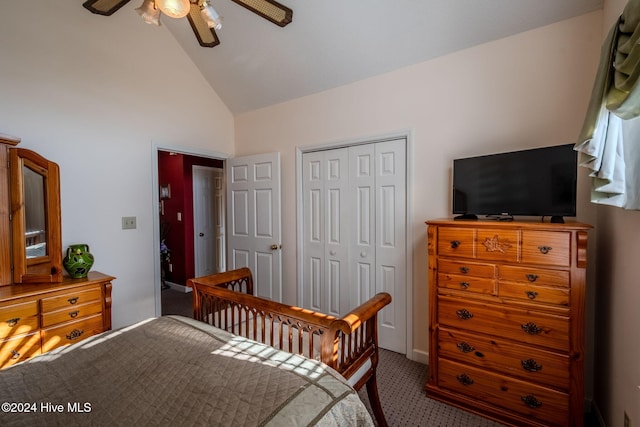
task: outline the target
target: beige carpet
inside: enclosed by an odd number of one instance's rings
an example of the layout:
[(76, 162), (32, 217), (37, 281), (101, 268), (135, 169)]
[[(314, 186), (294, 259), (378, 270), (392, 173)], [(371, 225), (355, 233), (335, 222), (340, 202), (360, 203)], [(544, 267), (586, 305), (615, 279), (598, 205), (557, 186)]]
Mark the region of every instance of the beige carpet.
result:
[[(390, 426), (453, 427), (463, 426), (484, 427), (492, 427), (501, 425), (475, 415), (428, 398), (425, 393), (424, 388), (427, 377), (427, 366), (407, 359), (404, 355), (381, 349), (379, 363), (377, 372), (379, 395), (387, 421)], [(358, 394), (367, 407), (371, 411), (365, 387)]]

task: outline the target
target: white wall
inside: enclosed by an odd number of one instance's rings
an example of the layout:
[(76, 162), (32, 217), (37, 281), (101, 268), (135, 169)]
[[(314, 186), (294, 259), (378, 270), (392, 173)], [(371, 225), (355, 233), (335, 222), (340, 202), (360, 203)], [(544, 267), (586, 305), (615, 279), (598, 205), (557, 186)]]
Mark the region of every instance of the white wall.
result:
[[(597, 282), (596, 339), (598, 343), (596, 349), (594, 397), (603, 419), (608, 427), (623, 427), (625, 410), (630, 417), (632, 426), (640, 424), (640, 328), (640, 312), (639, 308), (640, 296), (640, 289), (638, 277), (638, 255), (640, 251), (640, 212), (599, 205), (597, 212), (597, 231), (599, 243), (597, 268), (598, 272)], [(622, 12), (627, 2), (626, 0), (605, 0), (603, 39)], [(633, 139), (634, 144), (639, 142)]]
[[(131, 2), (110, 17), (94, 15), (81, 6), (82, 2), (73, 0), (0, 1), (0, 132), (22, 138), (21, 147), (35, 150), (61, 166), (61, 187), (63, 248), (72, 243), (88, 243), (96, 259), (94, 269), (117, 277), (113, 287), (113, 326), (118, 327), (155, 315), (154, 261), (157, 257), (153, 245), (153, 216), (157, 214), (152, 204), (152, 146), (156, 144), (204, 152), (215, 151), (233, 154), (234, 131), (232, 115), (185, 54), (166, 28), (146, 25), (134, 10), (138, 2)], [(137, 230), (121, 230), (121, 216), (137, 216)]]
[[(409, 156), (413, 169), (412, 212), (414, 222), (408, 225), (413, 241), (413, 281), (407, 297), (413, 305), (415, 357), (423, 358), (428, 350), (427, 311), (426, 236), (425, 219), (450, 216), (450, 166), (453, 158), (510, 150), (574, 142), (580, 130), (595, 74), (600, 45), (602, 12), (590, 14), (473, 48), (353, 84), (241, 115), (236, 117), (236, 151), (238, 155), (275, 151), (282, 152), (283, 280), (285, 301), (296, 302), (296, 248), (295, 147), (373, 137), (401, 130), (410, 130), (414, 149)], [(589, 207), (584, 207), (587, 189), (580, 185), (579, 219), (588, 222)]]

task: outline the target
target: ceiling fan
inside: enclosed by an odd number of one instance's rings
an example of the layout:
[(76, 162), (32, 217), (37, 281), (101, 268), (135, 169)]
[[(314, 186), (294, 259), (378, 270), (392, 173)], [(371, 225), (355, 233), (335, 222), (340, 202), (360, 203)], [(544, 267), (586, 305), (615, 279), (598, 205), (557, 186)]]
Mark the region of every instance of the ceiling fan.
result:
[[(215, 31), (221, 29), (221, 18), (210, 4), (210, 0), (143, 0), (143, 4), (136, 10), (147, 23), (160, 25), (159, 17), (161, 13), (173, 18), (180, 18), (186, 16), (200, 45), (204, 47), (214, 47), (221, 43)], [(273, 0), (230, 0), (281, 27), (287, 26), (292, 20), (293, 10)], [(131, 0), (88, 0), (83, 3), (83, 7), (96, 14), (107, 16), (111, 15)]]

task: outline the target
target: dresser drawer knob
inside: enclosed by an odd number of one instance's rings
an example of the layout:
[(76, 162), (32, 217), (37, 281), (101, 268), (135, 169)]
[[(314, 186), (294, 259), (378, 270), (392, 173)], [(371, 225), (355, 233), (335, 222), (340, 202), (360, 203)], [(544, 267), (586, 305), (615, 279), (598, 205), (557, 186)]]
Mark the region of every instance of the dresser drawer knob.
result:
[(70, 332), (70, 333), (66, 335), (66, 338), (69, 340), (75, 340), (79, 338), (84, 334), (84, 330), (74, 329)]
[(539, 246), (538, 248), (541, 253), (544, 254), (548, 254), (552, 249), (552, 247), (546, 246)]
[(531, 335), (536, 335), (542, 332), (543, 330), (534, 323), (533, 322), (529, 322), (521, 325), (522, 330), (527, 333)]
[(537, 372), (541, 370), (542, 369), (542, 365), (538, 364), (534, 359), (529, 359), (525, 360), (522, 360), (521, 363), (522, 367), (527, 371), (532, 372)]
[(76, 318), (78, 316), (79, 312), (78, 310), (74, 311), (68, 313), (71, 318)]
[(475, 350), (475, 348), (469, 344), (465, 342), (459, 342), (461, 343), (457, 343), (456, 345), (460, 352), (465, 353), (469, 353)]
[(527, 277), (528, 281), (532, 283), (536, 281), (538, 277), (537, 275), (533, 274), (526, 274), (526, 279)]
[(68, 301), (72, 305), (77, 303), (79, 298), (77, 297), (71, 297), (73, 298), (69, 298)]
[(521, 399), (528, 407), (533, 408), (538, 408), (542, 406), (542, 402), (539, 401), (534, 395), (530, 394), (525, 396), (521, 396)]
[(458, 374), (456, 378), (462, 385), (467, 386), (472, 385), (474, 382), (475, 381), (466, 374)]
[(18, 318), (16, 318), (8, 319), (6, 322), (9, 327), (13, 327), (17, 325), (20, 320), (19, 316)]
[(463, 267), (465, 266), (461, 267), (460, 266), (459, 270), (462, 274), (466, 274), (468, 273), (470, 269), (467, 267)]
[(456, 311), (456, 315), (459, 319), (464, 320), (468, 320), (472, 318), (473, 316), (473, 314), (466, 309), (461, 309)]
[(470, 285), (470, 283), (466, 282), (460, 282), (460, 287), (463, 289), (467, 289)]
[(533, 291), (525, 291), (526, 294), (528, 298), (532, 300), (536, 298), (538, 294), (537, 292)]
[(461, 242), (457, 240), (453, 240), (449, 242), (452, 249), (454, 249), (458, 248), (461, 243)]
[(11, 350), (11, 360), (16, 360), (20, 358), (21, 354), (15, 350)]

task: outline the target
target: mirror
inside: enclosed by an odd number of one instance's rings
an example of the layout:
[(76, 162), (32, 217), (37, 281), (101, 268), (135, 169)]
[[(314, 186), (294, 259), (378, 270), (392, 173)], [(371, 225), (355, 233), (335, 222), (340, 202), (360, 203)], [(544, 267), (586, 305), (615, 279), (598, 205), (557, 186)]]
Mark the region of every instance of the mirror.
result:
[(45, 177), (26, 166), (23, 166), (24, 198), (25, 230), (26, 259), (46, 256), (47, 252), (46, 242), (45, 193)]
[(14, 283), (27, 283), (60, 282), (62, 278), (62, 260), (60, 214), (59, 177), (59, 166), (30, 150), (18, 148), (11, 148), (9, 157), (12, 224), (13, 279)]

